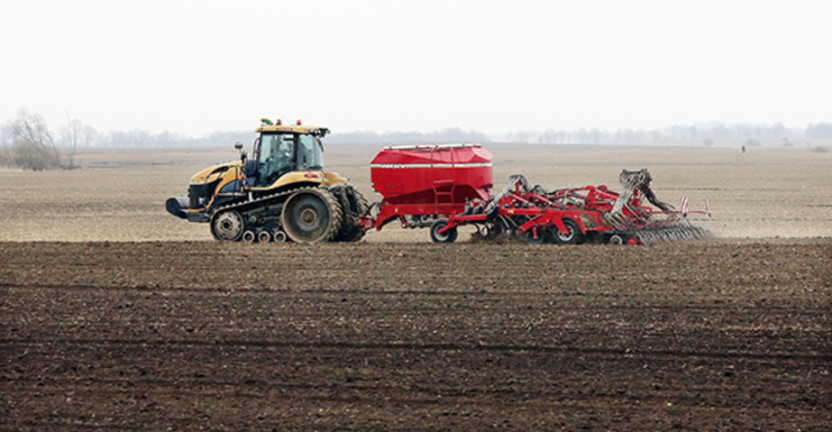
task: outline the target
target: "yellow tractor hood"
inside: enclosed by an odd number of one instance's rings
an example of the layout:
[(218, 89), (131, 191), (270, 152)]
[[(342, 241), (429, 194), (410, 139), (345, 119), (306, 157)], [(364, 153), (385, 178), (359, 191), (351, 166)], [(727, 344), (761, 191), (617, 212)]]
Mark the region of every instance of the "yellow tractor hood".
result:
[(242, 164), (241, 161), (234, 161), (223, 163), (207, 168), (197, 173), (191, 177), (190, 182), (192, 184), (206, 184), (211, 183), (219, 179), (231, 168), (242, 168)]

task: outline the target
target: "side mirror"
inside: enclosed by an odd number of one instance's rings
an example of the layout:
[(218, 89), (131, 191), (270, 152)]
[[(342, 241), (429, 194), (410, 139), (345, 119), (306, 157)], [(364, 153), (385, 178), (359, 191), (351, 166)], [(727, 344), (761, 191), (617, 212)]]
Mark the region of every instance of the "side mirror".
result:
[(234, 143), (234, 148), (240, 152), (240, 157), (243, 164), (244, 165), (245, 165), (247, 158), (245, 151), (242, 151), (243, 147), (243, 143), (239, 141), (238, 141)]

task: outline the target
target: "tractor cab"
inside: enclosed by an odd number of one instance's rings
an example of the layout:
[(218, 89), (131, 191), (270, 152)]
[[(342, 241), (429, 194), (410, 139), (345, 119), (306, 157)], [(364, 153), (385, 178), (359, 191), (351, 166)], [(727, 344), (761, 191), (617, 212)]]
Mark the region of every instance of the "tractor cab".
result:
[(323, 171), (323, 149), (320, 139), (328, 133), (329, 129), (310, 126), (302, 126), (299, 120), (296, 126), (282, 126), (279, 121), (276, 126), (264, 119), (264, 125), (257, 129), (260, 134), (254, 144), (252, 157), (246, 162), (245, 173), (249, 187), (262, 188), (267, 188), (272, 185), (285, 174), (300, 171)]

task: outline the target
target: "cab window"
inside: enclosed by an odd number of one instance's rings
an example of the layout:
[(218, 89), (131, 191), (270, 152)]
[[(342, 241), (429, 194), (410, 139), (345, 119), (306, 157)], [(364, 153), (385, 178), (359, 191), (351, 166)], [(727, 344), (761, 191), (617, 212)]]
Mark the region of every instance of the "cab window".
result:
[(279, 142), (279, 137), (275, 135), (264, 135), (261, 139), (259, 153), (259, 162), (264, 163), (270, 158), (273, 152), (273, 148), (275, 150)]
[(258, 158), (259, 166), (259, 173), (258, 186), (269, 186), (281, 176), (293, 169), (292, 163), (294, 158), (294, 134), (269, 134), (262, 136), (260, 146)]
[(322, 147), (319, 140), (315, 137), (311, 135), (298, 135), (298, 143), (297, 166), (299, 170), (315, 170), (322, 169), (323, 163)]

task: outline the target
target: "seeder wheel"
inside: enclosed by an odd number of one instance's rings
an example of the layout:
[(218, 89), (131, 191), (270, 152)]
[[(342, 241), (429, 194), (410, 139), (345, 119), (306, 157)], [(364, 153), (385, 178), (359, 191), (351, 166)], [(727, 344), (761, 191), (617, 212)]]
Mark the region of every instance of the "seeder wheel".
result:
[(567, 235), (562, 234), (556, 227), (554, 230), (554, 238), (556, 243), (565, 245), (568, 244), (577, 244), (581, 242), (583, 236), (580, 227), (576, 221), (572, 219), (565, 218), (562, 220), (567, 232)]
[(457, 229), (453, 228), (444, 232), (440, 234), (439, 231), (446, 227), (448, 225), (448, 221), (444, 219), (440, 219), (433, 223), (430, 230), (430, 235), (433, 242), (440, 243), (451, 243), (455, 241), (458, 235)]

